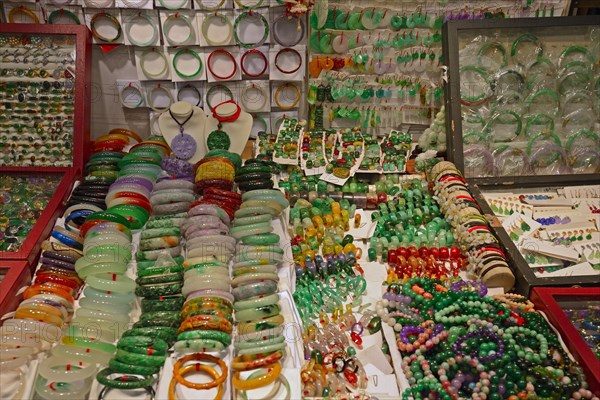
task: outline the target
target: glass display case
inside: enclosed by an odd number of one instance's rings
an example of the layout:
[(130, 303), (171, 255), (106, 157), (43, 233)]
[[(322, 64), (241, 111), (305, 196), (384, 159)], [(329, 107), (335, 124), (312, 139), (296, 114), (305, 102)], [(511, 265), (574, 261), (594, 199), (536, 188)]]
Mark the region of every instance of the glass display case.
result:
[(43, 238), (47, 237), (55, 220), (60, 216), (66, 199), (75, 181), (80, 175), (91, 148), (89, 134), (90, 65), (91, 61), (90, 33), (85, 26), (26, 24), (0, 24), (0, 259), (28, 260), (33, 266)]
[(444, 27), (444, 58), (448, 71), (447, 95), (446, 100), (449, 157), (464, 173), (465, 177), (476, 183), (493, 184), (508, 180), (517, 184), (529, 182), (566, 182), (574, 178), (580, 181), (597, 178), (600, 168), (600, 142), (598, 126), (600, 119), (600, 78), (597, 68), (600, 57), (600, 16), (538, 19), (514, 19), (487, 21), (449, 21)]
[(27, 285), (31, 279), (31, 272), (29, 268), (29, 264), (25, 261), (11, 261), (0, 259), (0, 316), (2, 316), (8, 312), (12, 311), (16, 308), (20, 301), (18, 294), (17, 294), (20, 288)]
[(600, 390), (600, 350), (599, 346), (600, 332), (600, 285), (588, 288), (536, 288), (532, 291), (531, 298), (537, 308), (541, 310), (558, 331), (569, 350), (582, 367), (587, 378), (590, 389), (596, 393)]

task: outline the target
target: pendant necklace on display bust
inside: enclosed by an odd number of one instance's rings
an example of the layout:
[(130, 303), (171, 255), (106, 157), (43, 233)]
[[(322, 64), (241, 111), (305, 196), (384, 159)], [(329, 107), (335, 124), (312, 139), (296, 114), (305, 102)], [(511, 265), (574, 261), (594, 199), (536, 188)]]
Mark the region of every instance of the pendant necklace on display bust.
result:
[[(219, 104), (213, 108), (213, 117), (218, 121), (217, 128), (210, 133), (207, 139), (207, 144), (208, 150), (229, 150), (231, 145), (231, 140), (227, 132), (222, 130), (223, 123), (236, 121), (239, 117), (241, 113), (241, 107), (232, 100), (228, 100)], [(226, 107), (222, 110), (226, 116), (219, 115), (218, 110), (222, 105)], [(235, 106), (235, 112), (233, 107), (231, 106)]]
[(171, 148), (173, 152), (178, 158), (183, 160), (187, 160), (193, 157), (196, 152), (197, 146), (195, 139), (190, 135), (184, 132), (184, 125), (193, 117), (194, 111), (192, 108), (192, 111), (182, 124), (179, 122), (171, 110), (168, 111), (172, 119), (176, 122), (179, 127), (180, 134), (174, 137), (171, 144)]

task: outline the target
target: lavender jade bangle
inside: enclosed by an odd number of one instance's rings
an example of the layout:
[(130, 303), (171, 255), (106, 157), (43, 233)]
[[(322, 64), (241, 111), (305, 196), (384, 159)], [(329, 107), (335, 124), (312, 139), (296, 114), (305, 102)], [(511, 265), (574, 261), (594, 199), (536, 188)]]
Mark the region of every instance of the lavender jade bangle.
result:
[(216, 216), (210, 215), (195, 215), (188, 218), (184, 224), (182, 225), (182, 229), (183, 233), (192, 226), (199, 224), (206, 224), (207, 227), (214, 226), (219, 226), (223, 225), (227, 226), (221, 219)]
[(192, 217), (202, 215), (210, 215), (218, 217), (222, 222), (228, 226), (230, 226), (231, 222), (229, 215), (225, 211), (219, 207), (207, 204), (202, 204), (195, 206), (189, 210), (188, 215)]
[[(466, 160), (468, 157), (479, 156), (484, 158), (486, 170), (481, 172), (474, 176), (494, 176), (494, 157), (485, 146), (481, 145), (470, 145), (465, 147), (463, 154), (463, 158)], [(467, 163), (465, 160), (465, 170)]]
[(565, 152), (561, 147), (553, 143), (549, 143), (540, 147), (531, 155), (530, 159), (530, 163), (532, 167), (534, 173), (537, 174), (535, 170), (536, 168), (536, 160), (544, 155), (549, 152), (554, 152), (558, 154), (558, 157), (551, 164), (556, 164), (562, 157), (562, 162), (558, 165), (559, 169), (558, 174), (570, 174), (570, 167), (566, 164), (567, 156)]
[(150, 191), (152, 191), (154, 186), (154, 185), (153, 181), (148, 178), (144, 177), (136, 176), (124, 176), (119, 178), (112, 184), (136, 184), (141, 185), (145, 187)]
[(184, 234), (185, 237), (188, 238), (190, 234), (191, 234), (198, 231), (208, 229), (228, 229), (226, 225), (219, 221), (218, 222), (204, 223), (197, 223), (193, 225), (186, 229), (182, 226), (182, 230)]

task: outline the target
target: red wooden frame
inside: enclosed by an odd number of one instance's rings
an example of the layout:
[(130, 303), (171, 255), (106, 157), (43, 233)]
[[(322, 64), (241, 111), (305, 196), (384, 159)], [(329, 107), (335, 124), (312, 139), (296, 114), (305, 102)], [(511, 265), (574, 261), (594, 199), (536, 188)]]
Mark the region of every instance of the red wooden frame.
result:
[(82, 174), (85, 163), (88, 159), (92, 148), (90, 136), (91, 66), (92, 61), (91, 48), (91, 34), (87, 27), (78, 25), (6, 24), (0, 24), (0, 34), (59, 35), (71, 35), (75, 37), (75, 49), (76, 53), (75, 68), (74, 108), (73, 122), (72, 167), (29, 167), (7, 166), (0, 167), (0, 174), (31, 173), (42, 175), (48, 173), (60, 173), (64, 175), (57, 189), (18, 252), (0, 252), (0, 260), (27, 260), (32, 268), (37, 264), (41, 243), (49, 234), (57, 218), (61, 215), (74, 183)]
[(581, 300), (591, 300), (600, 301), (600, 285), (595, 287), (577, 288), (556, 288), (540, 287), (534, 288), (531, 294), (531, 299), (539, 310), (543, 311), (551, 322), (560, 333), (570, 351), (583, 369), (591, 390), (595, 393), (600, 392), (600, 361), (594, 354), (564, 312), (557, 301), (566, 300), (574, 301)]
[(21, 287), (28, 285), (30, 283), (32, 275), (27, 261), (8, 261), (0, 259), (0, 270), (7, 270), (6, 274), (0, 283), (0, 316), (15, 310), (21, 300), (21, 296), (17, 296), (17, 293)]
[(91, 152), (90, 125), (91, 73), (92, 56), (91, 51), (91, 34), (86, 26), (76, 25), (30, 24), (0, 24), (0, 34), (9, 34), (54, 35), (74, 35), (76, 55), (75, 66), (75, 74), (73, 136), (73, 158), (72, 167), (0, 167), (0, 172), (26, 171), (35, 172), (61, 172), (73, 169), (81, 172)]

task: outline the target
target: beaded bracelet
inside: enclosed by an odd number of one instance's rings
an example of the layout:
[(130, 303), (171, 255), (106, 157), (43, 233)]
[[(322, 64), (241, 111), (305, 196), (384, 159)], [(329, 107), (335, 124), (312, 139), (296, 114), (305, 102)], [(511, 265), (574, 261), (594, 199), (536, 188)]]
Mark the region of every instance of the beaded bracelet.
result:
[[(255, 48), (260, 46), (265, 43), (269, 35), (269, 24), (265, 17), (260, 13), (255, 13), (251, 11), (245, 11), (236, 18), (233, 26), (233, 30), (234, 38), (237, 44), (244, 48)], [(238, 33), (238, 29), (241, 22), (245, 20), (249, 20), (251, 19), (255, 20), (259, 20), (262, 24), (264, 29), (262, 38), (258, 41), (254, 43), (248, 43), (244, 42), (239, 38)]]
[[(90, 21), (90, 28), (93, 36), (97, 39), (101, 41), (109, 43), (113, 43), (117, 41), (121, 38), (122, 32), (122, 28), (120, 23), (118, 19), (114, 16), (103, 11), (93, 15)], [(107, 19), (117, 30), (117, 32), (113, 38), (103, 36), (98, 33), (95, 27), (96, 23), (101, 19)]]

